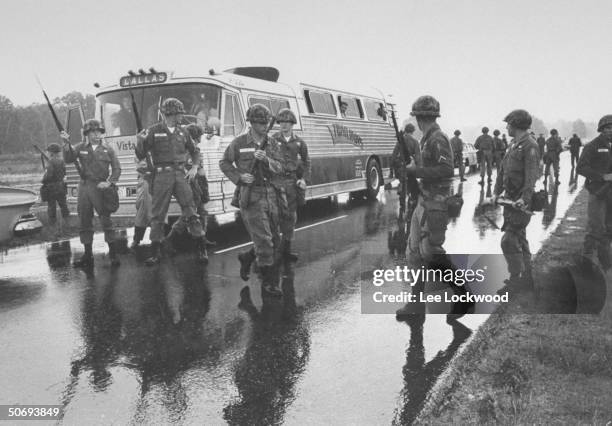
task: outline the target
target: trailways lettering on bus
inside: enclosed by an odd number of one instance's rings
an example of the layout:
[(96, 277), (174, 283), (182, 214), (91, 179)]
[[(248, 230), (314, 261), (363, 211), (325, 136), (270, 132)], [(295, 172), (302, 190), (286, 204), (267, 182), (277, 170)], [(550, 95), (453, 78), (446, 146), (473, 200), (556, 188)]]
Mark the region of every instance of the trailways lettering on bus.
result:
[(363, 149), (363, 141), (361, 137), (356, 133), (347, 127), (343, 126), (339, 124), (329, 124), (327, 126), (330, 132), (332, 138), (333, 144), (344, 143), (349, 143)]

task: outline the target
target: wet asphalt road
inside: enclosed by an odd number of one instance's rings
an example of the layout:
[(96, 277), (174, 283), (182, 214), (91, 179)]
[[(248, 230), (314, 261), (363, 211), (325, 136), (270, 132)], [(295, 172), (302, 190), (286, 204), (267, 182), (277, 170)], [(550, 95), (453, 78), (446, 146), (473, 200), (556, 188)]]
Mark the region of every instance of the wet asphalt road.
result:
[[(69, 267), (70, 257), (81, 253), (78, 239), (61, 243), (20, 248), (3, 253), (0, 258), (0, 358), (0, 404), (61, 404), (64, 408), (63, 421), (68, 424), (150, 423), (219, 424), (370, 424), (407, 423), (414, 419), (433, 384), (486, 316), (471, 315), (450, 326), (443, 315), (429, 315), (423, 325), (398, 322), (393, 315), (363, 315), (360, 310), (360, 279), (375, 267), (395, 264), (387, 249), (387, 233), (396, 228), (397, 195), (387, 190), (385, 203), (318, 201), (310, 204), (300, 220), (294, 249), (300, 253), (300, 261), (283, 279), (284, 299), (261, 299), (254, 276), (249, 283), (250, 296), (238, 274), (235, 246), (246, 243), (240, 224), (221, 225), (210, 237), (221, 242), (206, 267), (198, 264), (190, 254), (179, 254), (150, 269), (140, 263), (146, 254), (123, 256), (120, 269), (109, 268), (101, 235), (95, 236), (96, 268), (89, 274)], [(502, 224), (501, 208), (476, 208), (490, 188), (478, 186), (478, 176), (472, 173), (462, 187), (465, 202), (460, 216), (449, 225), (445, 247), (450, 253), (501, 253), (499, 245), (501, 234), (491, 223)], [(551, 206), (533, 217), (527, 231), (533, 254), (579, 192), (569, 170), (569, 155), (563, 153), (560, 190), (551, 192)]]

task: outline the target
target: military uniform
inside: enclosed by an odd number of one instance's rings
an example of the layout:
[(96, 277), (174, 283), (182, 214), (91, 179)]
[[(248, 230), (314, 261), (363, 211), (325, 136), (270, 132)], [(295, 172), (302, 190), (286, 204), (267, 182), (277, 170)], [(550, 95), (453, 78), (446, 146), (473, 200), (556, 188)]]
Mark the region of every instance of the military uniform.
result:
[(612, 172), (612, 144), (602, 134), (584, 146), (577, 167), (577, 173), (586, 178), (585, 186), (589, 193), (587, 213), (588, 217), (587, 226), (587, 233), (584, 244), (584, 255), (592, 255), (596, 249), (600, 255), (607, 256), (612, 238), (612, 195), (609, 189), (611, 185), (604, 180), (603, 176)]
[(492, 170), (493, 154), (494, 144), (493, 139), (490, 135), (486, 134), (481, 134), (476, 140), (474, 146), (477, 150), (481, 152), (480, 166), (481, 168), (481, 180), (484, 181), (485, 169), (489, 180), (491, 180)]
[(571, 167), (574, 168), (578, 161), (579, 157), (580, 148), (582, 145), (581, 139), (578, 136), (574, 135), (569, 141), (568, 143), (571, 156)]
[(464, 180), (464, 175), (465, 165), (463, 159), (463, 141), (458, 135), (453, 137), (450, 141), (454, 156), (454, 166), (459, 168), (459, 175), (461, 180)]
[[(69, 214), (66, 198), (66, 189), (64, 181), (66, 171), (64, 159), (58, 158), (52, 156), (48, 161), (46, 170), (41, 183), (46, 187), (48, 208), (47, 209), (49, 224), (55, 224), (57, 216), (56, 205), (60, 208), (62, 217), (67, 218)], [(49, 152), (61, 152), (61, 148), (56, 143), (49, 147)]]
[(258, 162), (253, 174), (255, 179), (248, 189), (240, 181), (241, 174), (250, 173), (255, 162), (254, 152), (260, 148), (253, 138), (251, 129), (247, 134), (239, 136), (232, 141), (225, 151), (223, 157), (219, 163), (221, 171), (235, 184), (240, 186), (240, 208), (241, 216), (244, 222), (253, 242), (256, 259), (259, 266), (272, 266), (278, 258), (280, 253), (279, 214), (279, 202), (286, 202), (286, 197), (282, 196), (283, 188), (273, 185), (273, 177), (280, 174), (283, 170), (282, 164), (283, 158), (277, 141), (273, 138), (269, 138), (265, 151), (268, 159), (266, 164)]
[(283, 172), (275, 177), (275, 183), (284, 189), (286, 196), (288, 210), (281, 215), (280, 220), (280, 230), (282, 233), (283, 252), (290, 253), (290, 247), (293, 239), (295, 226), (297, 219), (298, 196), (297, 179), (304, 179), (308, 185), (310, 182), (310, 169), (311, 165), (307, 145), (302, 139), (294, 134), (287, 141), (280, 131), (272, 136), (279, 146), (283, 165)]
[(539, 136), (536, 141), (538, 146), (539, 152), (539, 157), (540, 161), (543, 161), (546, 142), (545, 138), (543, 136)]
[(549, 174), (550, 166), (552, 163), (556, 182), (559, 182), (559, 154), (563, 151), (562, 142), (560, 138), (556, 135), (550, 137), (546, 142), (545, 167), (544, 175), (546, 180)]
[[(526, 132), (520, 139), (513, 139), (502, 162), (502, 166), (497, 176), (495, 186), (494, 193), (497, 197), (503, 192), (506, 198), (516, 201), (522, 199), (526, 207), (530, 207), (535, 184), (538, 178), (539, 170), (539, 159), (537, 142)], [(504, 222), (502, 228), (504, 234), (501, 241), (502, 250), (506, 259), (511, 277), (516, 277), (523, 273), (531, 274), (531, 255), (526, 235), (526, 228), (531, 219), (530, 215), (516, 208), (510, 207), (504, 207)]]
[(141, 161), (137, 168), (138, 175), (137, 182), (135, 208), (136, 206), (136, 214), (134, 220), (134, 240), (132, 245), (132, 249), (135, 249), (140, 243), (144, 237), (146, 229), (150, 225), (152, 217), (152, 200), (150, 188), (151, 182), (151, 172), (148, 170), (145, 162)]
[(421, 180), (421, 194), (418, 199), (418, 203), (413, 213), (410, 228), (410, 233), (408, 245), (411, 257), (428, 261), (436, 254), (446, 254), (442, 246), (445, 240), (445, 234), (449, 219), (446, 198), (451, 195), (452, 178), (454, 173), (453, 160), (453, 153), (449, 139), (440, 129), (439, 125), (435, 124), (423, 136), (421, 141), (422, 161), (422, 166), (415, 169), (410, 173)]
[(422, 166), (422, 158), (419, 143), (410, 133), (402, 132), (401, 139), (404, 148), (397, 142), (392, 153), (391, 159), (392, 165), (395, 171), (395, 176), (401, 181), (398, 189), (399, 200), (401, 209), (405, 209), (405, 202), (409, 192), (415, 199), (418, 195), (418, 187), (414, 181), (412, 186), (405, 178), (403, 157), (403, 153), (406, 152), (410, 155), (417, 166)]
[(501, 167), (503, 157), (504, 157), (507, 148), (505, 143), (502, 139), (497, 136), (493, 137), (494, 145), (494, 161), (496, 165), (498, 173)]
[(96, 185), (107, 180), (112, 184), (117, 184), (121, 173), (120, 165), (114, 150), (104, 142), (94, 146), (88, 142), (78, 143), (72, 150), (67, 143), (64, 148), (64, 158), (67, 163), (72, 163), (78, 159), (81, 171), (81, 178), (78, 188), (77, 210), (80, 222), (80, 240), (82, 244), (91, 245), (93, 238), (93, 221), (94, 209), (97, 213), (104, 231), (105, 241), (110, 244), (114, 242), (115, 236), (110, 214), (104, 204), (102, 192)]
[(154, 168), (152, 203), (151, 242), (161, 242), (164, 236), (163, 226), (173, 194), (182, 210), (181, 218), (175, 224), (175, 229), (180, 228), (180, 232), (186, 227), (194, 237), (201, 237), (202, 233), (200, 224), (196, 215), (192, 191), (189, 183), (186, 178), (185, 163), (186, 153), (190, 154), (196, 163), (199, 156), (198, 151), (188, 133), (177, 125), (172, 132), (165, 123), (157, 123), (148, 129), (146, 138), (139, 140), (135, 151), (138, 159), (143, 160), (150, 151)]

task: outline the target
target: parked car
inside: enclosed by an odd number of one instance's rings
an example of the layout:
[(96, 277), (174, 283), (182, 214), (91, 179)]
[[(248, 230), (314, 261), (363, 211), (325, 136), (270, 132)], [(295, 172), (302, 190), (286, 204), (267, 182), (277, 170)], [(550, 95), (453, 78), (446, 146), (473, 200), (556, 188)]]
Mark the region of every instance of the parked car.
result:
[(465, 166), (469, 168), (469, 170), (473, 172), (478, 169), (477, 152), (472, 143), (464, 143), (463, 150), (463, 161)]

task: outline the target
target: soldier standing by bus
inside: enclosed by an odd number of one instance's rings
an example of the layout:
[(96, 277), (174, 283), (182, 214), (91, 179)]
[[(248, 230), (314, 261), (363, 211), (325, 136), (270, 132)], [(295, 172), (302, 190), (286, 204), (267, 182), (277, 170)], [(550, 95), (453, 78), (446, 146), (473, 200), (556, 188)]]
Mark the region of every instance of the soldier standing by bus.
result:
[(606, 115), (599, 120), (597, 131), (601, 133), (584, 147), (577, 166), (577, 173), (586, 178), (585, 186), (589, 193), (587, 212), (587, 229), (583, 249), (583, 255), (592, 260), (596, 251), (602, 266), (607, 269), (611, 265), (610, 252), (610, 244), (612, 240), (612, 115)]
[(42, 183), (46, 188), (48, 194), (47, 199), (48, 206), (47, 210), (49, 223), (55, 226), (57, 215), (57, 209), (56, 204), (60, 209), (63, 218), (69, 217), (69, 211), (66, 199), (66, 189), (64, 179), (66, 172), (65, 162), (62, 156), (62, 150), (59, 144), (53, 143), (46, 149), (49, 153), (49, 160), (44, 175), (42, 179)]
[(538, 145), (528, 131), (532, 123), (532, 117), (527, 111), (518, 109), (511, 112), (503, 119), (506, 123), (509, 136), (513, 137), (496, 179), (494, 194), (495, 202), (502, 194), (507, 198), (515, 202), (515, 206), (504, 206), (504, 222), (501, 229), (504, 233), (501, 242), (501, 247), (507, 262), (510, 276), (506, 283), (515, 285), (522, 283), (529, 286), (533, 285), (531, 270), (531, 254), (526, 236), (526, 229), (531, 217), (525, 210), (530, 208), (535, 185), (539, 174), (539, 162)]
[(280, 212), (280, 230), (282, 234), (281, 253), (285, 261), (294, 262), (298, 260), (297, 254), (291, 252), (291, 245), (294, 235), (294, 230), (297, 219), (297, 206), (305, 204), (305, 193), (307, 185), (310, 181), (310, 161), (307, 144), (298, 136), (293, 133), (293, 127), (297, 122), (295, 114), (287, 107), (278, 112), (276, 120), (280, 126), (280, 131), (272, 136), (278, 143), (283, 160), (283, 173), (277, 176), (280, 185), (284, 188), (287, 199), (288, 212)]
[(560, 184), (559, 179), (559, 168), (560, 154), (563, 150), (562, 143), (561, 139), (558, 136), (558, 132), (555, 128), (550, 131), (551, 136), (546, 142), (545, 167), (545, 185), (548, 178), (551, 163), (553, 167), (555, 178), (555, 184), (558, 185)]
[(136, 201), (135, 205), (136, 209), (136, 214), (134, 220), (134, 234), (131, 248), (134, 252), (139, 247), (148, 226), (150, 226), (152, 215), (152, 203), (151, 190), (150, 186), (152, 182), (152, 172), (148, 169), (146, 161), (138, 161), (136, 158), (137, 164), (136, 170), (138, 174), (137, 180), (136, 197)]
[(272, 117), (267, 107), (261, 104), (254, 104), (247, 110), (247, 120), (251, 125), (248, 133), (239, 136), (230, 143), (219, 163), (220, 169), (231, 181), (239, 187), (239, 201), (241, 216), (253, 242), (254, 250), (240, 255), (241, 268), (240, 273), (243, 279), (247, 280), (251, 264), (255, 259), (259, 267), (262, 289), (269, 294), (276, 296), (282, 295), (279, 285), (277, 263), (280, 247), (279, 218), (279, 194), (273, 184), (273, 179), (283, 171), (283, 160), (279, 145), (275, 139), (267, 137), (268, 125)]
[[(404, 145), (404, 150), (399, 144), (399, 140), (396, 144), (392, 153), (391, 162), (395, 172), (395, 176), (399, 179), (400, 183), (398, 189), (400, 209), (402, 213), (406, 210), (406, 198), (410, 190), (412, 202), (416, 203), (416, 198), (418, 195), (418, 188), (411, 188), (405, 177), (405, 172), (403, 169), (405, 163), (414, 162), (418, 166), (422, 165), (421, 153), (418, 141), (413, 136), (416, 127), (408, 121), (404, 126), (401, 136), (401, 140)], [(403, 153), (406, 153), (412, 158), (403, 160)]]
[(482, 128), (482, 134), (476, 140), (474, 146), (480, 153), (480, 157), (481, 179), (479, 182), (480, 185), (484, 185), (485, 166), (488, 179), (488, 184), (492, 182), (491, 176), (492, 172), (493, 153), (494, 145), (493, 138), (488, 134), (489, 130), (486, 126)]
[(463, 140), (459, 137), (462, 133), (458, 129), (454, 131), (454, 137), (450, 141), (454, 156), (454, 164), (459, 170), (459, 174), (461, 182), (466, 181), (464, 175), (465, 166), (463, 158)]
[(61, 136), (64, 141), (64, 158), (67, 163), (74, 163), (78, 161), (81, 177), (78, 188), (77, 210), (80, 222), (80, 240), (84, 247), (84, 255), (72, 264), (76, 267), (81, 267), (85, 268), (93, 266), (92, 244), (93, 240), (93, 221), (94, 209), (97, 213), (104, 231), (104, 236), (109, 248), (109, 256), (112, 266), (118, 266), (120, 262), (117, 251), (115, 239), (116, 237), (108, 209), (104, 202), (103, 191), (118, 182), (121, 172), (120, 165), (115, 152), (112, 148), (103, 142), (102, 135), (105, 131), (100, 122), (94, 119), (89, 119), (83, 124), (82, 133), (84, 141), (78, 144), (74, 148), (70, 145), (69, 136), (65, 131), (61, 131)]
[[(181, 207), (182, 213), (181, 217), (173, 226), (173, 232), (180, 232), (186, 228), (194, 238), (202, 239), (203, 235), (201, 223), (195, 213), (193, 195), (188, 181), (195, 179), (199, 162), (199, 153), (188, 133), (182, 129), (179, 125), (185, 112), (182, 102), (174, 98), (166, 98), (161, 105), (161, 111), (163, 115), (163, 122), (155, 124), (139, 135), (135, 153), (139, 160), (146, 159), (147, 153), (151, 153), (154, 170), (152, 205), (151, 237), (153, 252), (152, 256), (144, 262), (148, 265), (153, 265), (159, 263), (161, 259), (161, 245), (164, 235), (163, 227), (171, 199), (173, 195)], [(186, 173), (185, 169), (185, 160), (187, 152), (191, 156), (194, 167)]]

